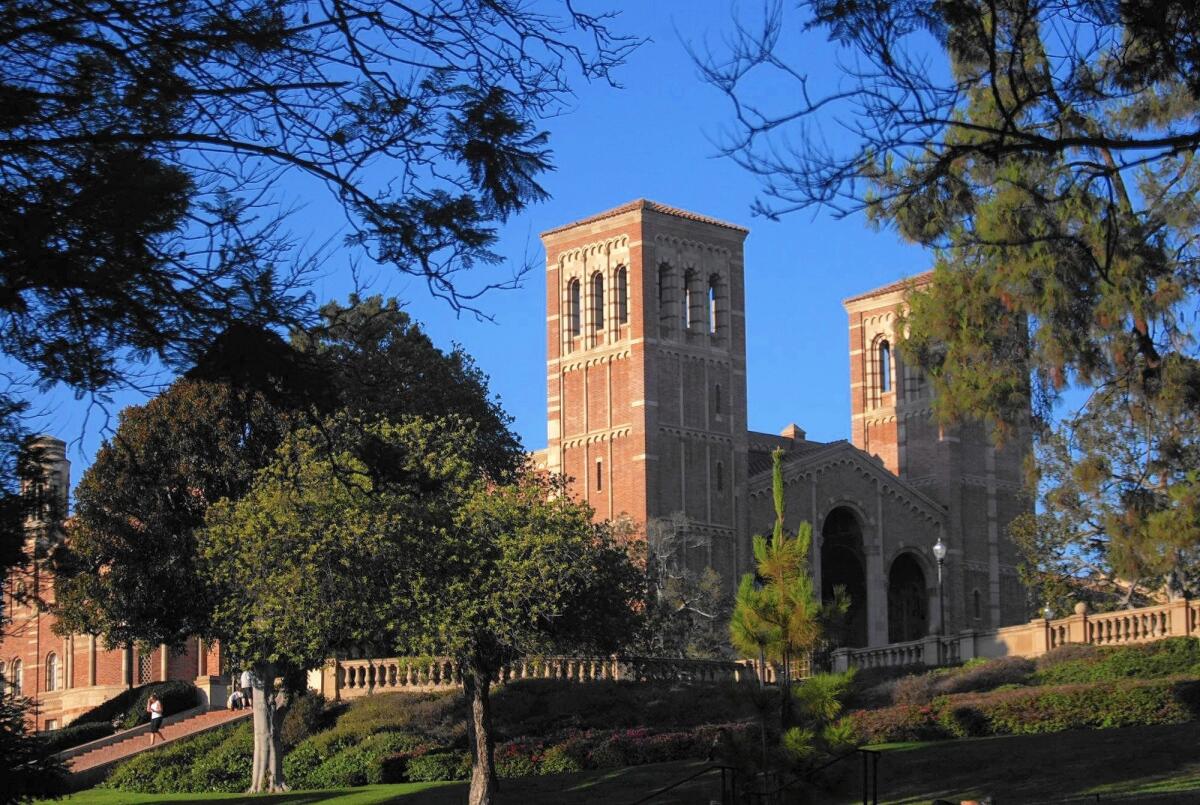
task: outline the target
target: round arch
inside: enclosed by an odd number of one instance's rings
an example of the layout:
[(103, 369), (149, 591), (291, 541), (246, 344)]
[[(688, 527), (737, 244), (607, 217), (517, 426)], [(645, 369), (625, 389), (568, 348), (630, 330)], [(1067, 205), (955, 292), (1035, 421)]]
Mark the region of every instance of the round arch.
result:
[(821, 594), (824, 601), (833, 600), (837, 588), (842, 588), (850, 599), (849, 607), (840, 627), (831, 636), (838, 645), (857, 647), (866, 646), (868, 641), (867, 620), (868, 607), (862, 522), (859, 514), (847, 505), (838, 505), (831, 509), (824, 519), (821, 531)]
[(928, 586), (923, 564), (913, 551), (902, 551), (893, 560), (888, 570), (888, 643), (917, 640), (929, 633), (929, 603)]

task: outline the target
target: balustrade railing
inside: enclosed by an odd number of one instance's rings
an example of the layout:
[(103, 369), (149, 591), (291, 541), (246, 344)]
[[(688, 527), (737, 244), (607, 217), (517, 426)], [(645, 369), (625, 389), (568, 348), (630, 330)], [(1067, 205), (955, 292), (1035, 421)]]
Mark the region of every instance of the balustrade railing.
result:
[[(558, 679), (582, 682), (609, 680), (713, 682), (758, 679), (759, 670), (753, 662), (651, 658), (614, 656), (610, 657), (550, 657), (525, 659), (503, 667), (492, 681), (498, 684), (521, 679)], [(329, 693), (341, 698), (352, 698), (374, 692), (435, 689), (462, 685), (460, 669), (449, 658), (398, 658), (332, 660), (323, 673), (332, 678)], [(772, 683), (774, 675), (768, 665), (767, 681)]]
[(1071, 616), (1049, 620), (1038, 618), (1026, 624), (985, 631), (965, 631), (957, 635), (940, 638), (932, 636), (908, 642), (856, 649), (838, 649), (833, 652), (834, 669), (888, 667), (920, 664), (929, 665), (954, 663), (977, 657), (1025, 656), (1034, 657), (1067, 644), (1090, 644), (1100, 646), (1113, 646), (1149, 642), (1175, 636), (1200, 636), (1200, 602), (1186, 599), (1137, 609), (1103, 613), (1089, 613), (1081, 603)]

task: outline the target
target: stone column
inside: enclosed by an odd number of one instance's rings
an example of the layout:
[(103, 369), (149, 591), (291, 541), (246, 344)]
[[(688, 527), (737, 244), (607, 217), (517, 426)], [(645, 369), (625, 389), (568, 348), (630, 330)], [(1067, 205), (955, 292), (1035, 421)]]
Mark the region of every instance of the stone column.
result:
[(1048, 651), (1049, 643), (1049, 639), (1047, 622), (1042, 618), (1035, 618), (1030, 621), (1029, 627), (1031, 634), (1031, 656), (1035, 657), (1043, 655)]
[(1088, 642), (1087, 624), (1087, 607), (1086, 603), (1080, 602), (1074, 606), (1074, 614), (1065, 619), (1067, 628), (1067, 635), (1066, 639), (1068, 643), (1084, 643)]
[(168, 680), (169, 670), (169, 653), (167, 645), (165, 643), (160, 645), (160, 681), (164, 682)]

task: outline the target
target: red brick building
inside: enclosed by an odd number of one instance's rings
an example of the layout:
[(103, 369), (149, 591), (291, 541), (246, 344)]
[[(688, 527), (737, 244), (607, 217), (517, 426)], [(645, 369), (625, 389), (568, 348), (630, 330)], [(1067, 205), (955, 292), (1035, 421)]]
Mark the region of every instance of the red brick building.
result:
[(751, 534), (766, 532), (774, 518), (770, 492), (771, 451), (783, 448), (789, 529), (806, 520), (814, 526), (813, 572), (826, 595), (839, 585), (851, 592), (852, 607), (847, 639), (851, 645), (877, 645), (924, 636), (938, 625), (936, 567), (930, 548), (941, 537), (949, 547), (945, 567), (946, 629), (985, 628), (1024, 620), (1026, 601), (1016, 573), (1017, 552), (1006, 536), (1007, 523), (1030, 506), (1021, 495), (1021, 466), (1028, 442), (994, 450), (981, 426), (941, 430), (931, 420), (931, 398), (921, 373), (904, 366), (895, 349), (894, 323), (911, 283), (896, 283), (845, 301), (850, 320), (851, 440), (826, 443), (809, 441), (801, 428), (790, 424), (778, 435), (747, 431), (746, 359), (743, 227), (650, 201), (639, 200), (541, 234), (547, 257), (547, 449), (534, 454), (537, 465), (572, 477), (574, 491), (604, 519), (626, 514), (639, 524), (683, 516), (689, 531), (690, 561), (719, 570), (730, 589), (751, 566)]

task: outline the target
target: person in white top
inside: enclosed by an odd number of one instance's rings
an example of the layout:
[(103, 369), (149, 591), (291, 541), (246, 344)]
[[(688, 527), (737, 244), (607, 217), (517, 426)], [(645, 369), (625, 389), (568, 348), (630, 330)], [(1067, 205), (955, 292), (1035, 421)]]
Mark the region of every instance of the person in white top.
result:
[(150, 745), (154, 744), (156, 737), (162, 740), (166, 740), (161, 735), (160, 731), (164, 714), (163, 703), (152, 693), (147, 704), (147, 711), (150, 716)]
[(252, 673), (248, 670), (244, 670), (241, 675), (240, 683), (243, 699), (245, 704), (249, 705), (252, 699)]

